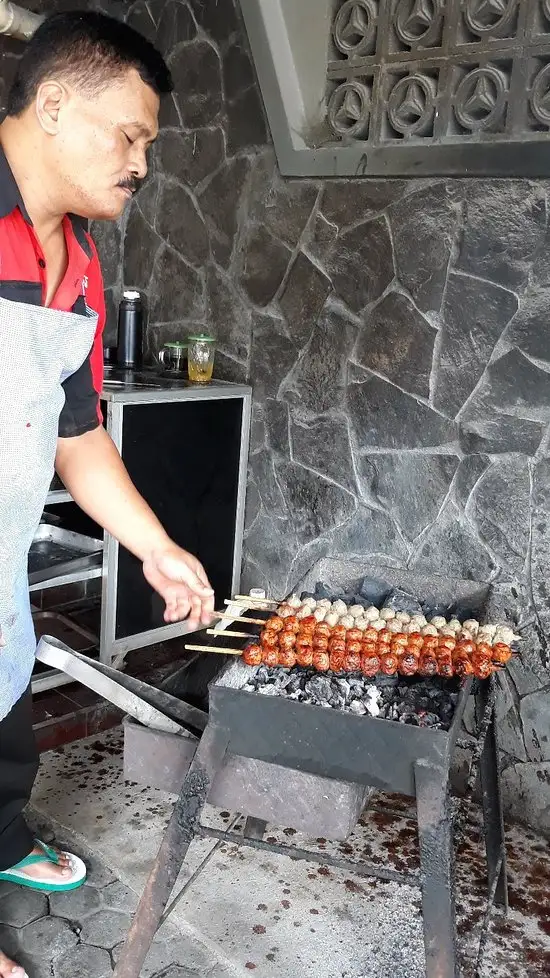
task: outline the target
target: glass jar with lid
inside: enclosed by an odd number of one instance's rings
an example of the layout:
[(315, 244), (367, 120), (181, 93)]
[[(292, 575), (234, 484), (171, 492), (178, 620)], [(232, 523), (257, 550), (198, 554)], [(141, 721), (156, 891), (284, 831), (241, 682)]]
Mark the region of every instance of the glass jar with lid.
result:
[(216, 345), (216, 341), (214, 337), (204, 334), (196, 334), (188, 337), (187, 342), (188, 374), (189, 380), (194, 383), (208, 383), (212, 378)]
[(187, 343), (184, 341), (166, 342), (159, 351), (158, 356), (159, 361), (166, 373), (177, 375), (185, 375), (186, 370), (187, 348)]

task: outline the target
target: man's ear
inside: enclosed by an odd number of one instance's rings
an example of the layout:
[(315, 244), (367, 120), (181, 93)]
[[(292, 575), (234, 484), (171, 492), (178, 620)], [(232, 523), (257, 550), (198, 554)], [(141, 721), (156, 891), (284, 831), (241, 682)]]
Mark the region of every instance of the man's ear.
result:
[(62, 82), (54, 80), (48, 80), (40, 85), (37, 94), (35, 104), (37, 120), (42, 129), (50, 135), (56, 135), (59, 130), (59, 118), (60, 112), (64, 104), (69, 99), (69, 93), (67, 88)]

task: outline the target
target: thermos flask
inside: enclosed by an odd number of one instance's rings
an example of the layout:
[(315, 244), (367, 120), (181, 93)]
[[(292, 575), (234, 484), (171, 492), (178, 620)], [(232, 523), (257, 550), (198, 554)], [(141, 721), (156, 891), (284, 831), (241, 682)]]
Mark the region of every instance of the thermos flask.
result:
[(143, 330), (143, 310), (140, 292), (135, 291), (125, 291), (119, 307), (118, 326), (117, 363), (122, 368), (137, 368), (141, 366), (142, 362)]

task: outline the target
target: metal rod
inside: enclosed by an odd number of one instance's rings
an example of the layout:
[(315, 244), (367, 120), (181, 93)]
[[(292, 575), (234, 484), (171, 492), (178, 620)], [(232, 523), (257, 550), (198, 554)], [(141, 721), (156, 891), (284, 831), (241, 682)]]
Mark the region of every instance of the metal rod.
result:
[(219, 647), (208, 646), (190, 645), (186, 644), (184, 647), (186, 650), (204, 652), (211, 652), (213, 653), (242, 656), (244, 650), (238, 650)]
[(361, 863), (357, 864), (322, 853), (312, 852), (301, 848), (282, 845), (248, 837), (244, 837), (238, 833), (216, 829), (200, 825), (196, 834), (206, 837), (210, 837), (269, 852), (282, 854), (295, 861), (306, 860), (355, 873), (360, 876), (376, 878), (386, 881), (406, 884), (414, 886), (420, 886), (420, 878), (418, 874), (412, 873), (402, 873), (381, 867)]
[(114, 972), (114, 978), (139, 978), (142, 968), (190, 845), (196, 835), (202, 813), (213, 779), (222, 765), (228, 742), (227, 733), (209, 725), (202, 737), (175, 805), (155, 861), (141, 897), (139, 905)]

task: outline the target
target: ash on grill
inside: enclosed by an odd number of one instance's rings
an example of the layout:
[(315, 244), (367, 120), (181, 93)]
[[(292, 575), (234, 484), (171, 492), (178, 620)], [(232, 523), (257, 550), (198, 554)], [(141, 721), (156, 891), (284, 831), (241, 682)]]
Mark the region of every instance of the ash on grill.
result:
[(438, 678), (428, 679), (377, 676), (375, 680), (368, 681), (359, 674), (342, 676), (331, 673), (321, 674), (311, 669), (294, 668), (290, 670), (279, 667), (271, 668), (261, 665), (245, 686), (243, 690), (269, 696), (279, 696), (316, 706), (331, 708), (358, 715), (367, 715), (417, 726), (448, 730), (458, 701), (460, 685), (458, 681), (442, 681)]

